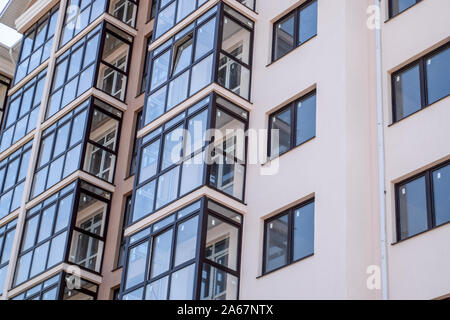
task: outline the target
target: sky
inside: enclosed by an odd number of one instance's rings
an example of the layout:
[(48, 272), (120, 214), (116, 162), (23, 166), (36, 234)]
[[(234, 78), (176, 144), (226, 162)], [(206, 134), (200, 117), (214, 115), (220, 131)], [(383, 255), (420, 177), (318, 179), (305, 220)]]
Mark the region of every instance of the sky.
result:
[[(14, 29), (10, 28), (7, 26), (0, 23), (0, 33), (1, 37), (0, 38), (0, 42), (9, 47), (10, 47), (16, 43), (21, 38), (21, 34), (17, 33)], [(0, 13), (1, 13), (8, 2), (8, 0), (0, 0)]]

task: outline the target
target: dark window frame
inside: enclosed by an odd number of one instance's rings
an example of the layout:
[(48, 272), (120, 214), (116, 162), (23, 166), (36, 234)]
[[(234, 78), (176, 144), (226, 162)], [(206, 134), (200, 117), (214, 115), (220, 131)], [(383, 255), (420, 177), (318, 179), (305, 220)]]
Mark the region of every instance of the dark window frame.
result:
[(5, 118), (4, 116), (6, 112), (6, 108), (8, 103), (8, 92), (11, 86), (12, 82), (12, 80), (8, 77), (0, 73), (0, 86), (4, 86), (6, 88), (4, 100), (3, 105), (0, 105), (0, 134), (1, 136), (3, 126), (3, 122)]
[(393, 6), (393, 0), (388, 0), (388, 15), (389, 19), (391, 19), (399, 15), (409, 9), (421, 2), (423, 0), (415, 0), (415, 3), (401, 11), (397, 12), (399, 13), (394, 13)]
[(121, 268), (124, 266), (125, 256), (126, 243), (125, 232), (127, 225), (128, 218), (131, 212), (132, 200), (132, 195), (129, 195), (124, 198), (125, 199), (124, 203), (125, 203), (123, 211), (122, 222), (121, 228), (120, 241), (118, 251), (116, 266), (116, 268)]
[[(145, 297), (146, 285), (169, 276), (167, 287), (167, 297), (170, 297), (170, 289), (171, 279), (170, 275), (189, 266), (194, 265), (195, 271), (193, 278), (194, 283), (193, 288), (193, 299), (199, 299), (201, 292), (202, 271), (205, 264), (238, 278), (237, 291), (237, 299), (239, 299), (239, 286), (241, 271), (242, 236), (243, 230), (243, 216), (230, 208), (220, 204), (208, 197), (204, 196), (198, 200), (190, 203), (153, 223), (145, 229), (127, 237), (126, 254), (125, 258), (124, 271), (122, 274), (120, 293), (120, 300), (127, 294), (132, 293), (142, 288), (143, 290), (142, 297)], [(231, 269), (218, 263), (212, 261), (206, 257), (206, 241), (208, 221), (208, 216), (212, 216), (238, 229), (238, 240), (239, 242), (236, 254), (237, 259), (236, 270)], [(175, 266), (175, 256), (177, 236), (177, 229), (179, 225), (196, 217), (198, 218), (196, 241), (195, 257), (182, 263), (182, 264)], [(170, 257), (170, 264), (168, 270), (150, 279), (151, 266), (153, 250), (153, 239), (169, 230), (173, 230)], [(147, 248), (146, 265), (144, 271), (144, 280), (137, 284), (128, 288), (124, 288), (127, 280), (126, 276), (128, 267), (128, 255), (131, 250), (145, 243), (148, 244)], [(239, 218), (238, 222), (220, 213), (209, 207), (210, 202), (232, 212)], [(177, 218), (179, 212), (192, 207), (196, 207), (198, 203), (198, 208), (194, 208), (189, 213)], [(155, 226), (163, 225), (162, 226), (155, 230)]]
[[(268, 118), (269, 121), (268, 126), (269, 131), (268, 136), (267, 155), (269, 159), (277, 158), (294, 149), (316, 138), (317, 134), (317, 113), (316, 116), (315, 123), (316, 131), (314, 136), (304, 141), (299, 144), (296, 143), (297, 133), (297, 105), (298, 103), (314, 96), (316, 97), (316, 105), (315, 107), (317, 112), (317, 90), (315, 89), (303, 95), (299, 98), (291, 102), (285, 106), (271, 113)], [(272, 132), (273, 122), (272, 120), (274, 116), (279, 114), (289, 109), (290, 109), (291, 115), (291, 122), (290, 127), (291, 131), (290, 142), (290, 148), (282, 153), (272, 155)]]
[[(52, 8), (36, 23), (26, 31), (22, 39), (20, 50), (18, 55), (16, 68), (14, 76), (12, 85), (16, 85), (28, 75), (30, 74), (46, 61), (47, 61), (49, 57), (44, 57), (44, 50), (47, 45), (51, 46), (50, 47), (50, 52), (51, 52), (53, 41), (56, 31), (56, 21), (53, 21), (53, 19), (58, 19), (59, 11), (59, 3)], [(30, 52), (26, 57), (22, 57), (25, 44), (25, 40), (32, 35), (36, 36), (38, 30), (40, 26), (45, 25), (43, 24), (47, 24), (44, 39), (39, 48), (34, 48), (36, 39), (36, 37), (33, 39), (32, 48)], [(42, 49), (42, 51), (40, 56), (39, 63), (33, 70), (29, 70), (29, 63), (33, 55)], [(27, 70), (24, 76), (20, 78), (16, 78), (21, 64), (25, 62), (28, 58)], [(55, 22), (54, 30), (52, 30), (53, 34), (49, 34), (50, 27), (52, 22)]]
[[(306, 206), (310, 204), (314, 204), (315, 209), (315, 198), (311, 198), (295, 206), (285, 210), (278, 214), (265, 220), (264, 221), (264, 226), (263, 249), (263, 253), (262, 276), (279, 270), (295, 263), (301, 261), (310, 257), (315, 254), (315, 247), (313, 253), (294, 260), (294, 217), (293, 217), (296, 210)], [(267, 224), (285, 215), (289, 216), (288, 217), (288, 231), (287, 256), (287, 260), (286, 264), (278, 267), (271, 270), (267, 270), (266, 262), (267, 254), (266, 250), (267, 240)], [(315, 234), (315, 230), (313, 230), (313, 238)], [(314, 213), (314, 220), (315, 218), (315, 211)]]
[(138, 132), (141, 128), (143, 114), (143, 110), (142, 110), (137, 113), (135, 121), (134, 137), (132, 153), (130, 161), (128, 177), (134, 176), (135, 175), (138, 168), (137, 166), (140, 141), (137, 137)]
[[(300, 12), (305, 8), (312, 4), (313, 2), (317, 2), (317, 6), (319, 0), (307, 0), (297, 7), (284, 15), (273, 23), (272, 34), (272, 54), (271, 61), (272, 63), (279, 60), (288, 54), (317, 36), (318, 30), (316, 30), (316, 34), (303, 42), (300, 43), (299, 35), (300, 35), (299, 31), (300, 25)], [(294, 14), (294, 46), (291, 50), (280, 56), (276, 58), (276, 40), (275, 42), (276, 36), (276, 27), (279, 23), (292, 14)]]
[[(8, 268), (9, 263), (12, 251), (12, 246), (9, 253), (9, 255), (6, 260), (2, 263), (2, 260), (6, 259), (5, 258), (4, 256), (5, 252), (4, 253), (5, 247), (6, 241), (5, 241), (8, 235), (12, 233), (13, 241), (15, 236), (17, 224), (18, 219), (17, 218), (0, 227), (0, 238), (4, 238), (3, 239), (0, 243), (0, 269), (4, 268)], [(4, 282), (2, 287), (1, 285), (0, 288), (0, 297), (1, 297), (3, 293), (2, 291), (4, 286)]]
[[(450, 41), (417, 59), (391, 74), (391, 89), (392, 95), (391, 100), (392, 106), (393, 120), (393, 124), (398, 122), (409, 117), (414, 114), (421, 111), (426, 108), (448, 97), (450, 93), (436, 101), (429, 104), (428, 91), (428, 84), (427, 75), (426, 60), (433, 56), (450, 48)], [(420, 109), (412, 113), (401, 118), (398, 118), (397, 111), (397, 106), (396, 102), (397, 98), (396, 94), (395, 85), (395, 78), (416, 65), (418, 65), (419, 69), (420, 90), (421, 100), (421, 104)]]
[[(50, 195), (46, 198), (27, 211), (26, 216), (27, 221), (39, 216), (38, 224), (34, 236), (33, 245), (25, 250), (22, 250), (26, 235), (25, 228), (21, 237), (17, 260), (29, 253), (32, 252), (32, 256), (28, 268), (27, 279), (17, 284), (17, 277), (19, 269), (19, 263), (16, 264), (14, 271), (14, 277), (13, 288), (18, 287), (43, 274), (52, 268), (63, 263), (76, 264), (70, 260), (70, 250), (74, 231), (95, 239), (103, 243), (103, 247), (101, 251), (101, 258), (99, 271), (92, 270), (82, 265), (75, 264), (81, 269), (96, 275), (101, 275), (103, 264), (108, 225), (111, 207), (111, 193), (84, 180), (78, 179), (61, 189)], [(99, 201), (105, 203), (107, 207), (105, 215), (104, 230), (103, 235), (98, 235), (82, 229), (76, 226), (77, 214), (81, 195), (86, 195)], [(56, 233), (54, 232), (58, 216), (58, 208), (60, 201), (68, 197), (72, 197), (72, 202), (70, 208), (71, 211), (68, 217), (68, 224)], [(65, 233), (66, 233), (62, 260), (52, 266), (48, 266), (49, 259), (50, 255), (51, 243), (53, 239)], [(56, 209), (52, 224), (51, 235), (44, 240), (38, 241), (42, 219), (43, 211), (55, 205)], [(30, 277), (35, 250), (47, 242), (49, 243), (44, 270), (37, 274)], [(102, 192), (102, 196), (90, 190), (93, 188)]]
[[(394, 244), (407, 240), (421, 234), (435, 229), (442, 226), (450, 223), (450, 221), (445, 222), (439, 225), (436, 225), (435, 211), (435, 206), (433, 194), (433, 172), (442, 168), (446, 167), (450, 165), (450, 161), (448, 160), (444, 162), (432, 167), (413, 176), (394, 184), (395, 194), (395, 202), (396, 240)], [(423, 177), (425, 178), (425, 183), (427, 214), (427, 223), (428, 221), (427, 229), (418, 233), (401, 238), (401, 227), (402, 225), (400, 211), (400, 187), (405, 185)]]
[(144, 64), (140, 88), (139, 95), (143, 94), (146, 92), (148, 77), (149, 68), (148, 68), (150, 61), (151, 55), (149, 50), (148, 49), (152, 41), (152, 35), (149, 35), (146, 39), (146, 43), (144, 57)]
[[(207, 110), (207, 125), (205, 129), (215, 128), (215, 119), (218, 111), (225, 113), (246, 124), (244, 129), (245, 133), (249, 127), (249, 113), (243, 109), (246, 113), (246, 117), (233, 112), (216, 100), (221, 99), (225, 102), (237, 106), (225, 98), (215, 93), (211, 93), (173, 117), (159, 127), (155, 129), (139, 140), (139, 149), (137, 158), (136, 171), (133, 190), (132, 210), (126, 225), (130, 226), (149, 216), (155, 212), (162, 209), (200, 188), (206, 186), (238, 202), (244, 203), (246, 191), (247, 160), (248, 154), (248, 136), (245, 137), (245, 163), (234, 157), (235, 162), (244, 165), (244, 178), (242, 199), (237, 198), (214, 186), (210, 182), (212, 164), (204, 164), (202, 182), (198, 187), (191, 190), (185, 194), (181, 194), (181, 188), (183, 165), (184, 161), (191, 159), (199, 154), (207, 152), (214, 141), (214, 137), (209, 141), (204, 141), (203, 146), (195, 151), (191, 151), (191, 155), (184, 155), (184, 150), (185, 142), (183, 137), (183, 146), (180, 151), (181, 156), (178, 162), (169, 166), (162, 171), (163, 151), (164, 145), (163, 140), (166, 134), (181, 125), (186, 131), (189, 118), (190, 119)], [(157, 208), (156, 207), (158, 183), (160, 177), (176, 168), (180, 166), (177, 188), (177, 197), (173, 200)], [(142, 159), (142, 150), (156, 141), (160, 140), (156, 174), (140, 183), (140, 167)], [(139, 189), (153, 182), (155, 180), (155, 195), (152, 208), (148, 213), (133, 221), (134, 211), (134, 206), (136, 199), (136, 194)], [(191, 108), (196, 110), (190, 113)], [(182, 114), (186, 115), (180, 119)]]

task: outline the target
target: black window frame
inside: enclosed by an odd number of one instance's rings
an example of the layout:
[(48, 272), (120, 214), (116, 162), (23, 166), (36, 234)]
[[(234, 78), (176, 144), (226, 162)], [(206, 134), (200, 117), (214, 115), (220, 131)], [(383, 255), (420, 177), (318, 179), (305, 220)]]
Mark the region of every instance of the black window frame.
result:
[(147, 84), (149, 68), (148, 68), (150, 61), (151, 56), (149, 51), (148, 48), (152, 41), (152, 36), (151, 34), (146, 38), (145, 42), (146, 42), (144, 58), (144, 64), (140, 88), (139, 95), (144, 94), (146, 91), (147, 86), (145, 85)]
[[(120, 240), (118, 252), (116, 266), (116, 268), (121, 268), (124, 266), (125, 256), (126, 243), (125, 232), (127, 225), (128, 218), (130, 214), (131, 210), (132, 200), (132, 195), (129, 195), (125, 197), (124, 205), (120, 235)], [(120, 295), (118, 291), (117, 296)], [(119, 289), (114, 290), (115, 291)]]
[[(238, 282), (237, 287), (237, 299), (239, 299), (239, 287), (241, 271), (241, 263), (243, 222), (244, 216), (232, 209), (221, 204), (206, 196), (194, 201), (154, 222), (141, 231), (127, 237), (126, 254), (120, 289), (120, 300), (127, 294), (133, 293), (138, 290), (143, 289), (142, 296), (144, 298), (147, 285), (154, 282), (169, 276), (167, 288), (167, 297), (170, 297), (170, 275), (189, 266), (194, 265), (195, 271), (193, 278), (194, 282), (193, 289), (193, 300), (200, 299), (202, 275), (203, 266), (207, 265), (225, 272), (237, 278)], [(236, 270), (231, 269), (218, 263), (212, 261), (206, 257), (206, 240), (209, 216), (212, 216), (238, 229), (238, 246), (236, 254), (237, 259)], [(175, 255), (177, 240), (177, 227), (181, 224), (194, 218), (198, 217), (197, 233), (196, 240), (195, 257), (182, 263), (182, 264), (175, 266)], [(170, 261), (169, 270), (157, 275), (150, 279), (151, 266), (153, 250), (153, 238), (163, 234), (169, 230), (173, 230), (171, 246)], [(129, 252), (134, 248), (147, 242), (147, 252), (146, 265), (144, 271), (144, 280), (137, 284), (125, 289), (127, 279), (128, 259)], [(235, 216), (236, 220), (221, 213), (210, 207), (209, 202), (221, 208), (230, 212)], [(179, 218), (178, 214), (191, 208), (193, 209)]]
[[(4, 254), (6, 240), (7, 236), (11, 234), (12, 232), (13, 243), (15, 235), (18, 220), (17, 218), (0, 227), (0, 238), (3, 238), (1, 242), (0, 243), (0, 269), (6, 268), (7, 269), (3, 269), (7, 271), (9, 267), (8, 267), (10, 259), (12, 252), (12, 245), (10, 250), (9, 255), (6, 260), (5, 259)], [(0, 297), (2, 296), (5, 283), (3, 283), (3, 286), (0, 286)], [(3, 259), (5, 261), (2, 263)], [(6, 279), (6, 274), (5, 277)]]
[[(22, 39), (21, 45), (19, 53), (17, 60), (16, 68), (14, 76), (12, 85), (16, 85), (28, 75), (30, 74), (46, 61), (49, 59), (51, 53), (53, 42), (54, 37), (56, 32), (56, 27), (57, 21), (53, 21), (53, 19), (58, 20), (59, 10), (59, 3), (52, 8), (36, 23), (26, 31)], [(42, 43), (38, 48), (34, 48), (36, 39), (37, 32), (40, 26), (44, 25), (46, 24), (45, 36)], [(32, 42), (32, 48), (30, 52), (26, 57), (22, 57), (26, 39), (32, 35), (35, 37)], [(37, 53), (37, 52), (42, 49), (41, 56), (39, 60), (39, 64), (31, 70), (29, 68), (29, 63), (33, 54)], [(18, 72), (21, 64), (25, 62), (28, 58), (27, 70), (22, 78), (17, 78)], [(50, 46), (49, 54), (48, 58), (44, 56), (44, 53), (46, 46)], [(54, 32), (50, 35), (49, 32), (51, 24), (54, 23), (54, 29), (50, 32)]]
[[(20, 89), (10, 96), (8, 98), (8, 103), (5, 109), (4, 117), (0, 137), (0, 153), (8, 149), (36, 129), (38, 122), (38, 116), (40, 109), (47, 73), (47, 68), (46, 68), (38, 74), (24, 85)], [(20, 111), (22, 104), (22, 100), (25, 94), (29, 90), (33, 90), (30, 105), (30, 109), (24, 114), (20, 115)], [(8, 124), (8, 120), (11, 110), (11, 104), (17, 101), (21, 102), (17, 108), (17, 113), (12, 123)], [(17, 140), (13, 139), (15, 138), (18, 123), (26, 119), (24, 134), (17, 137)], [(7, 137), (5, 134), (10, 130), (12, 130), (10, 141), (6, 141), (7, 145), (3, 146), (4, 141)], [(43, 90), (38, 93), (37, 90)], [(37, 97), (40, 100), (35, 101)]]
[(388, 13), (389, 19), (391, 19), (399, 15), (409, 9), (421, 2), (423, 0), (415, 0), (415, 3), (401, 11), (397, 12), (399, 13), (394, 13), (393, 6), (393, 0), (387, 0), (388, 2)]
[[(85, 168), (87, 151), (88, 144), (96, 148), (113, 155), (117, 161), (122, 126), (123, 112), (120, 110), (93, 96), (90, 96), (52, 125), (44, 130), (39, 144), (38, 155), (38, 160), (35, 164), (32, 189), (30, 193), (30, 200), (35, 198), (44, 192), (65, 179), (78, 170), (85, 172), (93, 176), (110, 184), (114, 183), (116, 172), (117, 162), (114, 163), (111, 181), (107, 180), (95, 175)], [(91, 140), (90, 136), (94, 115), (97, 110), (113, 120), (118, 121), (117, 135), (116, 136), (115, 150), (110, 149), (95, 141)], [(61, 157), (65, 157), (64, 162), (63, 169), (61, 173), (61, 179), (55, 185), (47, 185), (49, 177), (49, 171), (51, 164), (57, 162)], [(69, 122), (69, 129), (68, 136), (66, 140), (67, 146), (62, 153), (54, 154), (58, 129), (68, 124)], [(81, 146), (79, 157), (78, 166), (68, 175), (64, 177), (64, 171), (68, 153), (79, 147)], [(83, 128), (76, 128), (82, 130), (81, 139), (70, 147), (70, 138), (74, 130), (75, 119), (83, 113), (86, 113), (84, 120)], [(39, 163), (39, 158), (43, 151), (43, 141), (53, 134), (52, 145), (50, 152), (49, 160), (42, 164)], [(42, 170), (46, 170), (45, 185), (43, 190), (37, 194), (34, 194), (34, 187), (37, 176)], [(102, 104), (109, 108), (113, 109), (117, 114), (111, 112), (102, 107)]]
[[(316, 138), (317, 134), (317, 90), (315, 89), (296, 99), (285, 106), (271, 113), (268, 118), (269, 121), (268, 126), (268, 136), (267, 155), (269, 159), (277, 158), (298, 147), (299, 147)], [(297, 133), (297, 107), (298, 103), (312, 97), (312, 96), (316, 96), (316, 103), (315, 107), (316, 111), (315, 126), (315, 132), (314, 136), (304, 141), (299, 144), (296, 143)], [(290, 127), (291, 131), (290, 142), (290, 148), (282, 153), (276, 154), (272, 154), (272, 137), (273, 117), (289, 109), (290, 110), (291, 116), (291, 122)]]
[[(393, 120), (393, 124), (398, 122), (411, 116), (416, 113), (421, 111), (426, 108), (448, 97), (450, 93), (434, 102), (429, 103), (428, 92), (428, 84), (427, 75), (426, 60), (433, 56), (450, 48), (450, 40), (448, 42), (427, 54), (417, 59), (391, 74), (391, 78), (392, 106)], [(396, 102), (397, 98), (396, 94), (395, 85), (395, 78), (416, 65), (418, 65), (419, 69), (420, 90), (421, 100), (421, 104), (420, 108), (412, 113), (405, 116), (401, 118), (398, 118), (397, 111), (397, 106)]]
[[(308, 39), (300, 43), (299, 38), (300, 32), (299, 34), (300, 22), (300, 12), (305, 8), (312, 4), (313, 2), (317, 2), (316, 6), (320, 0), (307, 0), (297, 7), (284, 15), (273, 23), (272, 34), (272, 54), (271, 59), (272, 63), (279, 60), (288, 54), (317, 36), (319, 30), (316, 30), (316, 34)], [(294, 14), (294, 46), (291, 50), (280, 56), (276, 58), (276, 40), (275, 42), (276, 36), (276, 27), (279, 23), (292, 14)], [(317, 15), (317, 21), (318, 19), (318, 13)]]
[[(404, 241), (442, 226), (450, 223), (450, 221), (445, 222), (439, 225), (436, 225), (435, 212), (435, 206), (433, 194), (433, 172), (442, 168), (446, 167), (450, 165), (450, 161), (448, 160), (446, 161), (399, 182), (395, 183), (394, 187), (395, 191), (395, 219), (396, 223), (395, 227), (396, 233), (396, 240), (394, 244)], [(402, 224), (400, 210), (400, 189), (402, 186), (421, 178), (425, 178), (425, 187), (426, 195), (425, 193), (427, 212), (427, 221), (428, 225), (426, 230), (401, 238), (401, 228)]]
[(138, 132), (141, 128), (142, 122), (143, 112), (141, 109), (136, 115), (133, 145), (129, 168), (128, 177), (134, 176), (136, 173), (137, 168), (138, 156), (140, 141), (137, 137)]
[[(312, 199), (307, 200), (276, 215), (265, 220), (264, 221), (264, 226), (263, 249), (263, 253), (262, 276), (279, 270), (295, 263), (301, 261), (315, 255), (315, 244), (313, 249), (313, 253), (294, 260), (294, 227), (294, 215), (295, 211), (310, 204), (314, 204), (314, 221), (315, 219), (315, 198), (310, 198)], [(288, 217), (288, 231), (287, 256), (287, 260), (286, 264), (278, 267), (271, 270), (267, 270), (266, 262), (267, 254), (266, 250), (267, 238), (267, 224), (285, 215), (289, 216)], [(313, 231), (313, 238), (315, 234), (315, 228)]]
[(0, 104), (0, 136), (2, 131), (3, 126), (4, 114), (5, 114), (8, 101), (8, 92), (11, 86), (12, 82), (12, 80), (8, 77), (0, 73), (0, 86), (4, 86), (5, 88), (5, 94), (3, 104)]

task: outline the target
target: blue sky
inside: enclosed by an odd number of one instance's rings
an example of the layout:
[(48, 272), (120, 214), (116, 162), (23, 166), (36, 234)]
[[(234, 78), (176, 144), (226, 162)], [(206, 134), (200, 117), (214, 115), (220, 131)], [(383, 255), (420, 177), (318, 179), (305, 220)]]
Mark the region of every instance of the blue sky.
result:
[[(4, 44), (9, 47), (15, 44), (21, 37), (21, 35), (14, 30), (5, 25), (4, 25), (0, 23), (0, 33), (1, 35), (0, 42)], [(0, 0), (0, 11), (1, 13), (8, 2), (8, 0)]]

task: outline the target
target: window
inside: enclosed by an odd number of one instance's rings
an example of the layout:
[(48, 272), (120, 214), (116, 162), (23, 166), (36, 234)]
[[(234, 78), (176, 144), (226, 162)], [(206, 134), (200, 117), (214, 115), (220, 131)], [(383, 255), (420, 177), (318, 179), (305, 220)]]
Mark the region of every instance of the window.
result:
[(394, 113), (394, 122), (398, 121), (446, 97), (450, 94), (450, 46), (448, 42), (442, 47), (434, 51), (428, 55), (414, 62), (402, 69), (392, 75), (392, 85)]
[(280, 110), (269, 116), (269, 137), (270, 145), (269, 156), (274, 157), (278, 156), (306, 142), (315, 137), (316, 133), (316, 93), (315, 91), (297, 100)]
[(24, 230), (20, 247), (14, 282), (15, 286), (19, 285), (64, 261), (71, 215), (75, 194), (75, 183), (72, 184), (27, 211)]
[[(221, 97), (213, 94), (207, 97), (176, 116), (143, 138), (139, 153), (132, 214), (129, 223), (134, 223), (179, 198), (184, 196), (203, 185), (207, 185), (240, 201), (244, 199), (244, 193), (246, 162), (246, 149), (245, 132), (248, 126), (248, 112)], [(215, 129), (214, 143), (209, 144), (210, 137), (206, 136), (208, 126)]]
[(135, 175), (137, 160), (139, 145), (139, 141), (137, 138), (137, 134), (142, 125), (142, 111), (140, 111), (137, 115), (136, 117), (135, 128), (133, 144), (133, 150), (130, 165), (129, 176)]
[(235, 0), (237, 1), (248, 7), (249, 9), (254, 10), (255, 8), (255, 0)]
[(155, 18), (156, 10), (157, 0), (152, 0), (152, 2), (150, 6), (149, 5), (150, 9), (149, 16), (149, 21)]
[(0, 74), (0, 126), (2, 125), (3, 119), (3, 115), (5, 111), (7, 99), (8, 97), (8, 91), (10, 87), (11, 81), (9, 78), (4, 76)]
[(429, 170), (421, 174), (396, 185), (397, 209), (397, 240), (400, 241), (441, 225), (450, 222), (450, 163), (446, 163), (435, 168)]
[(38, 160), (31, 194), (31, 198), (38, 196), (76, 171), (81, 169), (101, 179), (113, 183), (118, 146), (118, 138), (122, 113), (116, 109), (95, 98), (91, 98), (77, 107), (44, 131), (41, 140)]
[(16, 84), (40, 65), (49, 58), (52, 47), (58, 15), (58, 10), (59, 4), (51, 10), (24, 34), (22, 45), (17, 64), (16, 73), (14, 79), (14, 84)]
[(122, 101), (125, 101), (129, 68), (129, 61), (131, 57), (132, 37), (119, 29), (109, 24), (106, 24), (106, 32), (99, 67), (99, 75), (97, 81), (97, 88)]
[(28, 168), (30, 160), (32, 145), (31, 141), (24, 146), (0, 162), (0, 219), (4, 218), (10, 213), (18, 209), (21, 205)]
[(2, 131), (1, 135), (0, 152), (3, 152), (13, 144), (17, 142), (36, 128), (38, 120), (38, 116), (46, 77), (47, 69), (41, 72), (41, 73), (31, 80), (9, 98), (8, 105), (3, 123)]
[[(247, 100), (250, 98), (252, 54), (252, 44), (254, 23), (227, 5), (221, 3), (211, 9), (193, 23), (153, 51), (149, 63), (149, 77), (146, 104), (144, 108), (144, 125), (149, 124), (210, 84), (214, 81), (220, 85)], [(218, 36), (219, 20), (223, 22), (222, 34)], [(223, 10), (219, 10), (218, 6), (223, 6)]]
[[(124, 236), (127, 223), (130, 214), (132, 199), (131, 195), (125, 198), (125, 205), (122, 223), (121, 238), (120, 242), (119, 253), (117, 261), (117, 266), (118, 268), (123, 266), (124, 254), (126, 244), (126, 240)], [(114, 299), (117, 300), (119, 299)]]
[(273, 61), (277, 60), (315, 36), (317, 35), (317, 0), (312, 1), (308, 1), (293, 11), (274, 23), (273, 39), (273, 55), (272, 59)]
[(422, 0), (388, 0), (389, 2), (389, 17), (391, 18), (397, 15), (421, 1)]
[(148, 67), (150, 55), (148, 49), (151, 42), (151, 34), (147, 39), (146, 43), (145, 52), (144, 64), (142, 80), (141, 81), (141, 85), (140, 92), (141, 94), (145, 92), (147, 78), (148, 76)]
[(0, 297), (3, 293), (3, 290), (5, 285), (5, 281), (12, 248), (15, 235), (16, 227), (17, 223), (17, 219), (16, 219), (4, 226), (0, 227)]
[(138, 0), (110, 0), (109, 13), (121, 21), (134, 28), (136, 27), (136, 22), (138, 7)]
[(314, 254), (314, 199), (288, 210), (277, 216), (269, 219), (264, 224), (265, 233), (264, 238), (264, 254), (263, 273), (267, 273), (293, 263)]
[(162, 35), (184, 19), (207, 1), (208, 0), (163, 0), (159, 2), (160, 6), (157, 14), (155, 23), (156, 27), (155, 39), (159, 38)]
[[(44, 281), (20, 294), (12, 298), (12, 300), (86, 300), (96, 300), (98, 285), (84, 279), (74, 280), (72, 275), (66, 274), (64, 271), (49, 279)], [(69, 289), (68, 284), (75, 281), (79, 281), (79, 287), (77, 288)]]
[(57, 58), (52, 87), (50, 93), (49, 103), (47, 113), (47, 119), (63, 108), (93, 86), (98, 52), (98, 48), (100, 43), (101, 31), (100, 25), (92, 31), (86, 36), (65, 52), (64, 54)]
[[(189, 300), (193, 299), (232, 300), (238, 298), (242, 216), (210, 200), (204, 198), (162, 219), (146, 229), (128, 238), (127, 243), (127, 261), (124, 272), (122, 284), (122, 300)], [(195, 283), (201, 289), (200, 296), (193, 290)], [(205, 250), (199, 251), (200, 244)], [(203, 256), (198, 256), (198, 252), (203, 252)], [(205, 226), (200, 222), (205, 220)], [(197, 276), (201, 270), (201, 277)], [(204, 242), (200, 243), (203, 238)]]

